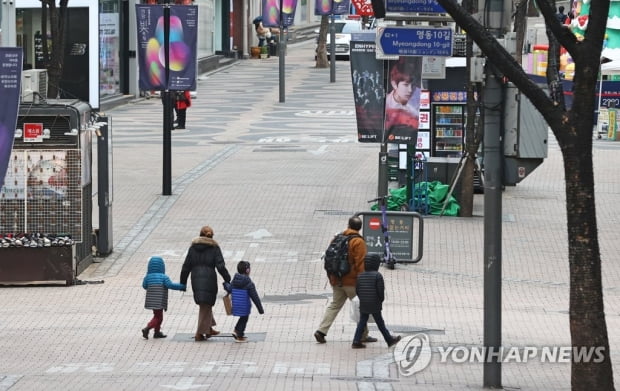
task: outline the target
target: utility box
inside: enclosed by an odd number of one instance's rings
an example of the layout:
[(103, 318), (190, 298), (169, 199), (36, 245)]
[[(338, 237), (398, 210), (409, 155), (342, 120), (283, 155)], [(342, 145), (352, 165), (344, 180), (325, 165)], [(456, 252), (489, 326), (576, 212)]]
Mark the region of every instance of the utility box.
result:
[[(458, 165), (461, 159), (459, 158), (437, 157), (431, 157), (426, 160), (427, 178), (428, 182), (439, 181), (449, 186), (458, 169)], [(461, 186), (461, 181), (458, 181), (452, 193), (452, 195), (458, 200), (460, 198)]]
[[(88, 103), (75, 100), (47, 100), (40, 104), (22, 102), (19, 111), (14, 143), (4, 185), (0, 190), (0, 233), (14, 235), (33, 235), (49, 237), (70, 237), (71, 257), (67, 257), (67, 252), (52, 251), (55, 247), (0, 249), (0, 257), (3, 263), (20, 260), (31, 268), (39, 263), (46, 265), (45, 270), (59, 269), (72, 271), (74, 277), (84, 270), (93, 261), (92, 252), (92, 144), (91, 109)], [(27, 271), (22, 270), (19, 274), (20, 265), (5, 265), (7, 270), (14, 270), (22, 282)], [(20, 251), (20, 257), (4, 257), (3, 250)], [(46, 273), (32, 272), (33, 280), (46, 280)], [(2, 275), (3, 282), (11, 282), (11, 272)], [(48, 274), (49, 280), (56, 280), (57, 275)], [(65, 276), (63, 280), (74, 281), (71, 277)]]
[(504, 172), (503, 185), (514, 185), (522, 180), (547, 158), (548, 146), (548, 125), (543, 117), (526, 96), (519, 92), (511, 82), (506, 88), (504, 119), (504, 136), (503, 140), (504, 152)]

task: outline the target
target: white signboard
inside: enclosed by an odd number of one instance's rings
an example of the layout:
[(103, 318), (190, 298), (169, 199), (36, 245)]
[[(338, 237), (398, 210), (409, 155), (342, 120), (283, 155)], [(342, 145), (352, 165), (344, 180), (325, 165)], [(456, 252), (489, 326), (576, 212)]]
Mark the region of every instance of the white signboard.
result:
[(422, 79), (445, 79), (446, 71), (445, 72), (446, 57), (424, 56), (422, 64)]
[(430, 132), (426, 132), (420, 131), (418, 133), (416, 145), (416, 149), (421, 150), (431, 149), (430, 148)]

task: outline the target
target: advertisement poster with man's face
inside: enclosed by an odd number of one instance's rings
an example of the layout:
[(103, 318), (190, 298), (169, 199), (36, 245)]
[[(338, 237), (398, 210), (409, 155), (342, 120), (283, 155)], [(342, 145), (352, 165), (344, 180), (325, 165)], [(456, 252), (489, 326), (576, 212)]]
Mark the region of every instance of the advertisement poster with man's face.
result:
[(417, 139), (417, 132), (419, 128), (419, 116), (421, 85), (422, 57), (401, 57), (397, 60), (388, 60), (388, 90), (385, 99), (385, 138), (387, 142), (394, 143), (415, 144)]
[(369, 40), (363, 39), (355, 40), (355, 33), (351, 41), (350, 58), (353, 92), (356, 114), (359, 142), (366, 142), (383, 143), (383, 137), (385, 92), (384, 88), (385, 82), (383, 60), (376, 60), (374, 34)]
[(21, 87), (22, 59), (23, 55), (22, 48), (16, 48), (0, 47), (0, 94), (3, 103), (0, 107), (0, 188), (2, 188), (11, 154), (17, 121), (19, 103)]

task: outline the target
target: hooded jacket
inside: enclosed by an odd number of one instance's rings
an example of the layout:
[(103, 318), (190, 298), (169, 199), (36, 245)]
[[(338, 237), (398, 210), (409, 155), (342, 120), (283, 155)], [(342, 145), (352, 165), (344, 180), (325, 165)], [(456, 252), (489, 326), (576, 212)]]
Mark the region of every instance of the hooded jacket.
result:
[(251, 310), (251, 305), (250, 298), (257, 308), (259, 313), (263, 314), (264, 310), (259, 296), (254, 283), (247, 274), (236, 273), (231, 283), (232, 297), (232, 315), (237, 316), (246, 316), (250, 314)]
[(170, 278), (165, 273), (165, 264), (163, 258), (156, 256), (154, 256), (149, 259), (147, 273), (143, 280), (143, 287), (146, 291), (145, 306), (146, 309), (160, 309), (167, 310), (168, 298), (168, 289), (180, 290), (185, 291), (185, 285), (172, 282)]
[[(357, 278), (360, 273), (364, 272), (364, 257), (366, 256), (367, 250), (366, 244), (364, 238), (357, 236), (359, 237), (354, 237), (349, 240), (348, 257), (349, 263), (351, 267), (349, 273), (341, 278), (341, 282), (343, 286), (355, 286), (356, 284)], [(336, 276), (328, 275), (331, 285), (334, 286), (339, 285), (340, 281)], [(359, 231), (348, 228), (342, 233), (345, 235), (352, 235), (356, 234), (359, 235)]]
[(214, 305), (217, 297), (218, 288), (216, 270), (221, 275), (225, 282), (230, 282), (231, 278), (229, 272), (227, 271), (221, 250), (217, 242), (211, 238), (202, 236), (194, 239), (189, 249), (181, 271), (180, 280), (182, 284), (186, 284), (188, 277), (191, 272), (191, 283), (195, 304), (203, 304)]
[(360, 313), (371, 314), (381, 312), (384, 299), (384, 281), (382, 275), (378, 271), (381, 261), (380, 257), (374, 256), (367, 256), (365, 259), (365, 264), (366, 270), (358, 276), (356, 287), (356, 291), (360, 304)]

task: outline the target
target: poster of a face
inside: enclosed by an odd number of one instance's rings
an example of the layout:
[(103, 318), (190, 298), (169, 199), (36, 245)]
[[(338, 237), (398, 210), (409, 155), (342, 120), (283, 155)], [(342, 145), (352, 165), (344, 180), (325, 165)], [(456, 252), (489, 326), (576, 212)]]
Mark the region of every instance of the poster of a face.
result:
[(422, 57), (401, 57), (397, 60), (388, 62), (389, 73), (388, 78), (388, 92), (385, 99), (385, 138), (387, 142), (404, 143), (416, 143), (419, 126), (419, 114), (421, 86)]

